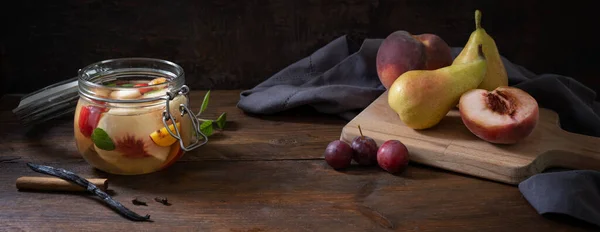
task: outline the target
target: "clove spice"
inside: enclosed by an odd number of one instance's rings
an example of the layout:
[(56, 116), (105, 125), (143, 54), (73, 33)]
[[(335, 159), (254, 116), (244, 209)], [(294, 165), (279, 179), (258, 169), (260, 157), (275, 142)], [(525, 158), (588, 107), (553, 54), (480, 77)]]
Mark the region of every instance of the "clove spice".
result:
[(147, 206), (147, 203), (138, 199), (139, 198), (136, 198), (132, 200), (132, 204), (137, 205), (142, 205)]
[(157, 197), (156, 196), (155, 201), (163, 204), (164, 205), (170, 206), (172, 204), (170, 203), (169, 203), (167, 198), (165, 197), (166, 198), (161, 198)]

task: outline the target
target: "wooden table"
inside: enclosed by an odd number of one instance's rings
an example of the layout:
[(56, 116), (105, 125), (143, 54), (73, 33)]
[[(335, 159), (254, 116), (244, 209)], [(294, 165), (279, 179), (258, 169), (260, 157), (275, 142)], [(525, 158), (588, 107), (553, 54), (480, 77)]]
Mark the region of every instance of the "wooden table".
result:
[[(391, 175), (377, 168), (354, 168), (343, 172), (333, 171), (321, 158), (326, 145), (339, 137), (341, 129), (346, 122), (334, 116), (321, 115), (306, 109), (291, 111), (275, 116), (253, 116), (244, 114), (236, 106), (240, 91), (213, 91), (205, 117), (217, 117), (220, 112), (228, 112), (228, 128), (212, 136), (208, 144), (187, 154), (171, 168), (154, 174), (135, 176), (122, 176), (110, 175), (93, 169), (79, 156), (75, 148), (72, 132), (72, 118), (67, 117), (33, 128), (22, 128), (10, 111), (16, 104), (16, 98), (4, 97), (0, 105), (0, 161), (0, 189), (0, 230), (21, 231), (53, 230), (136, 231), (379, 231), (395, 230), (404, 231), (578, 231), (598, 229), (572, 219), (539, 216), (522, 196), (516, 187), (453, 173), (412, 163), (403, 174)], [(30, 170), (25, 164), (30, 161), (71, 170), (85, 177), (107, 177), (114, 198), (141, 215), (150, 214), (153, 222), (132, 222), (119, 215), (88, 194), (31, 192), (17, 191), (14, 181), (21, 176), (44, 176)], [(192, 106), (195, 111), (199, 108), (204, 92), (192, 92)], [(150, 200), (148, 206), (136, 206), (130, 201), (137, 197)], [(153, 197), (166, 197), (173, 204), (167, 207), (153, 201)]]

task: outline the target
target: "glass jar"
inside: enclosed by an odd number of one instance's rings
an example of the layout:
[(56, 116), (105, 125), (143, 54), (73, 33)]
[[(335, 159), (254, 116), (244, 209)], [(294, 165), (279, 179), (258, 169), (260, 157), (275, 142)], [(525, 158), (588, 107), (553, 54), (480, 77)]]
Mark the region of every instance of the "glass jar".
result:
[(177, 64), (164, 60), (145, 58), (122, 58), (97, 62), (79, 70), (78, 77), (79, 97), (75, 111), (74, 124), (74, 135), (78, 151), (89, 164), (96, 168), (109, 173), (123, 175), (133, 175), (150, 173), (169, 167), (186, 152), (207, 143), (207, 138), (199, 129), (198, 119), (189, 108), (188, 88), (185, 84), (184, 70)]

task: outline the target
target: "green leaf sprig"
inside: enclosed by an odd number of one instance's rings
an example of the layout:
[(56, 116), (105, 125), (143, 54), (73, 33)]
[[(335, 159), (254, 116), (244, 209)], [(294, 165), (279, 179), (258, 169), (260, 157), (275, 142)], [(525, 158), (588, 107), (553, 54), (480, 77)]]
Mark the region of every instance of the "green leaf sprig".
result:
[(214, 128), (221, 130), (225, 129), (226, 121), (226, 117), (227, 113), (225, 112), (221, 113), (221, 115), (215, 120), (206, 119), (200, 118), (200, 116), (207, 108), (209, 103), (210, 95), (210, 89), (205, 95), (202, 104), (198, 113), (196, 116), (198, 120), (202, 122), (199, 127), (200, 131), (205, 135), (207, 136), (211, 136), (214, 132)]
[(104, 150), (111, 151), (115, 149), (115, 145), (113, 141), (110, 137), (103, 129), (99, 128), (95, 128), (91, 136), (91, 139), (98, 148)]

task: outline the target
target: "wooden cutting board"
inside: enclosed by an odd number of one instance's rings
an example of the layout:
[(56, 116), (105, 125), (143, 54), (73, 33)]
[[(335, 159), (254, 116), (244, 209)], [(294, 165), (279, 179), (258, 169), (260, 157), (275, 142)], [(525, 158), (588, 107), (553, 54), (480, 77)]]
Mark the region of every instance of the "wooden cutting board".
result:
[(578, 169), (593, 169), (600, 170), (600, 138), (566, 132), (560, 128), (557, 113), (548, 109), (540, 108), (540, 119), (536, 127), (530, 136), (514, 145), (495, 145), (482, 140), (475, 136), (464, 126), (457, 110), (452, 110), (437, 126), (424, 130), (414, 130), (404, 125), (397, 115), (387, 104), (387, 91), (377, 99), (343, 128), (340, 139), (350, 143), (353, 138), (359, 135), (358, 125), (360, 125), (364, 135), (371, 137), (380, 145), (387, 140), (396, 139), (402, 142), (408, 147), (411, 161), (465, 174), (510, 184), (517, 184), (525, 179), (550, 167), (562, 167)]

